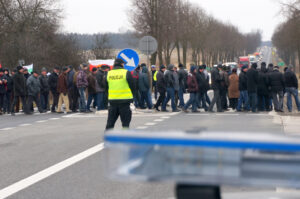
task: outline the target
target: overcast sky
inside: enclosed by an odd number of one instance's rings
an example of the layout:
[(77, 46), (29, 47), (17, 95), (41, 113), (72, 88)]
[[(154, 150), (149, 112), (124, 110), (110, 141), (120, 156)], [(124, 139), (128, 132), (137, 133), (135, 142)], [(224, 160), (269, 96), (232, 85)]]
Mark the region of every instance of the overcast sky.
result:
[[(63, 26), (62, 30), (66, 32), (91, 33), (106, 32), (115, 32), (124, 31), (132, 29), (127, 14), (131, 4), (129, 0), (62, 0), (63, 4), (62, 5), (65, 11), (65, 18), (63, 21)], [(256, 29), (261, 29), (263, 32), (263, 40), (270, 40), (274, 30), (278, 24), (282, 21), (282, 17), (280, 15), (280, 5), (278, 0), (191, 0), (189, 1), (199, 5), (206, 10), (208, 14), (210, 14), (223, 21), (228, 22), (240, 28), (241, 32), (249, 32)]]

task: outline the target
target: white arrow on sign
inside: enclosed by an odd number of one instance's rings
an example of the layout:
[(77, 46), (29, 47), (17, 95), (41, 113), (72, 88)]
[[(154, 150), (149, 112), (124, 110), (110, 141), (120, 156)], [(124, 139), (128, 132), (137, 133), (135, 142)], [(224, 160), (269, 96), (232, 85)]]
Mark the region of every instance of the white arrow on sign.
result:
[(134, 60), (134, 58), (131, 58), (131, 59), (127, 57), (124, 53), (121, 53), (120, 56), (128, 63), (126, 65), (130, 67), (135, 67), (136, 66)]

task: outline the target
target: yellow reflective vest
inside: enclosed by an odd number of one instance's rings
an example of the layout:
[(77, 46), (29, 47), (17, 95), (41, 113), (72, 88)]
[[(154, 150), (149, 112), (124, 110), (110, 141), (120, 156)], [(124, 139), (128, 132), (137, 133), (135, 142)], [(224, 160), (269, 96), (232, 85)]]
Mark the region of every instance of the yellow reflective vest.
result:
[(154, 74), (153, 79), (155, 81), (157, 81), (157, 76), (158, 72), (157, 70)]
[(126, 78), (127, 74), (128, 71), (125, 69), (115, 69), (110, 71), (109, 71), (107, 76), (108, 88), (108, 99), (111, 100), (128, 100), (133, 99), (133, 95)]

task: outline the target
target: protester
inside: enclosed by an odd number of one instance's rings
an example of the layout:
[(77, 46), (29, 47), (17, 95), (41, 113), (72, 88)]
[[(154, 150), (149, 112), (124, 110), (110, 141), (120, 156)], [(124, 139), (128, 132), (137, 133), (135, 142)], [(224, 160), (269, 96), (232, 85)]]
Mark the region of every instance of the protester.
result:
[(134, 94), (133, 92), (134, 100), (134, 104), (135, 108), (140, 108), (142, 107), (141, 98), (140, 100), (139, 86), (139, 82), (140, 70), (141, 66), (138, 66), (136, 69), (131, 72), (132, 78), (133, 78)]
[[(93, 68), (92, 71), (93, 72), (89, 74), (87, 78), (88, 82), (88, 88), (87, 86), (88, 91), (88, 95), (87, 106), (86, 108), (87, 112), (93, 112), (90, 110), (90, 106), (93, 100), (96, 102), (97, 109), (100, 110), (100, 98), (98, 101), (97, 94), (99, 91), (99, 86), (96, 80), (96, 75), (98, 71), (98, 69), (97, 68)], [(97, 92), (96, 87), (98, 87), (98, 92)]]
[(269, 99), (268, 88), (268, 78), (266, 64), (267, 63), (263, 62), (261, 64), (261, 68), (259, 72), (258, 79), (257, 97), (258, 100), (257, 105), (259, 111), (270, 111)]
[[(27, 104), (32, 104), (34, 101), (37, 107), (39, 112), (42, 113), (44, 112), (41, 106), (40, 101), (41, 101), (40, 99), (41, 83), (40, 85), (39, 75), (37, 71), (33, 71), (33, 74), (27, 79), (26, 84), (27, 86), (28, 102)], [(33, 111), (34, 112), (29, 112), (31, 113), (35, 112)]]
[(187, 83), (188, 72), (186, 71), (184, 66), (183, 64), (179, 64), (178, 76), (179, 78), (179, 89), (178, 93), (179, 101), (179, 107), (182, 108), (183, 108), (185, 104), (184, 99), (184, 93), (186, 93)]
[(24, 70), (22, 66), (19, 66), (18, 65), (16, 74), (13, 77), (13, 84), (14, 94), (14, 98), (11, 109), (11, 115), (14, 116), (15, 114), (15, 107), (19, 97), (21, 98), (22, 105), (23, 109), (23, 111), (25, 114), (29, 114), (28, 108), (26, 102), (26, 79), (23, 74)]
[(230, 107), (234, 110), (236, 109), (238, 104), (238, 100), (240, 96), (239, 85), (239, 76), (237, 74), (237, 69), (235, 68), (232, 69), (232, 73), (229, 77), (228, 95), (228, 96), (230, 103)]
[(158, 94), (156, 84), (157, 83), (156, 74), (157, 74), (156, 67), (157, 66), (153, 65), (151, 67), (152, 83), (152, 92), (154, 92), (154, 99), (157, 100), (158, 96)]
[(54, 113), (56, 112), (55, 108), (58, 106), (59, 94), (57, 90), (58, 84), (59, 75), (60, 69), (57, 65), (56, 67), (54, 67), (53, 71), (49, 77), (48, 81), (49, 85), (53, 100), (51, 110), (52, 113)]
[(57, 113), (65, 113), (62, 110), (62, 104), (64, 103), (66, 111), (67, 114), (71, 113), (69, 107), (69, 100), (67, 95), (68, 91), (67, 82), (67, 74), (69, 70), (69, 68), (68, 67), (64, 67), (63, 70), (63, 72), (59, 75), (57, 85), (57, 91), (59, 95), (59, 99), (58, 104)]
[(294, 72), (293, 71), (293, 67), (289, 67), (285, 69), (284, 77), (285, 81), (285, 91), (287, 94), (287, 103), (288, 111), (291, 112), (292, 112), (292, 96), (294, 97), (295, 101), (298, 111), (300, 111), (300, 103), (298, 95), (298, 80)]
[(167, 112), (167, 111), (166, 107), (168, 102), (171, 100), (172, 113), (173, 112), (179, 112), (179, 111), (176, 106), (175, 101), (175, 82), (173, 72), (174, 74), (174, 64), (173, 66), (172, 64), (168, 66), (168, 70), (165, 72), (164, 76), (166, 87), (167, 95), (162, 105), (162, 110), (163, 112)]
[(149, 78), (148, 74), (148, 70), (145, 64), (140, 65), (142, 66), (141, 73), (140, 73), (138, 81), (139, 81), (138, 88), (139, 86), (139, 91), (141, 95), (141, 106), (142, 104), (141, 108), (143, 109), (147, 108), (145, 106), (145, 101), (148, 108), (148, 109), (152, 109), (152, 102), (150, 102), (149, 94), (150, 86)]
[(105, 65), (103, 65), (97, 72), (95, 76), (96, 80), (96, 84), (97, 100), (98, 105), (97, 107), (97, 111), (100, 111), (105, 109), (105, 93), (106, 87), (105, 83), (106, 73), (105, 71), (109, 69), (109, 66)]
[(164, 73), (166, 69), (166, 68), (163, 64), (162, 66), (161, 64), (160, 69), (157, 74), (157, 80), (156, 87), (157, 85), (157, 90), (159, 93), (159, 97), (155, 105), (155, 109), (158, 111), (160, 111), (160, 109), (159, 108), (164, 101), (166, 96), (166, 86), (164, 77)]
[(204, 66), (199, 66), (199, 67), (196, 73), (196, 77), (198, 86), (197, 98), (197, 107), (205, 109), (205, 111), (208, 111), (208, 107), (206, 106), (206, 102), (207, 82), (204, 71)]
[(215, 103), (217, 106), (217, 111), (219, 112), (223, 112), (223, 110), (221, 106), (221, 96), (220, 98), (221, 81), (220, 70), (222, 70), (222, 65), (218, 65), (218, 66), (213, 68), (211, 76), (212, 80), (212, 87), (214, 94), (213, 98), (209, 107), (209, 112), (214, 112), (213, 110)]
[(6, 91), (4, 99), (4, 105), (3, 112), (9, 114), (10, 114), (11, 103), (12, 99), (13, 91), (13, 80), (9, 73), (9, 70), (8, 69), (4, 69), (4, 75), (7, 77), (5, 77), (7, 81), (6, 86)]
[(86, 94), (85, 92), (88, 85), (87, 77), (88, 69), (88, 65), (84, 64), (83, 63), (80, 67), (77, 77), (77, 84), (76, 84), (78, 88), (80, 97), (80, 104), (79, 109), (80, 107), (80, 112), (84, 113), (85, 111), (86, 113)]
[(279, 67), (277, 66), (275, 66), (272, 73), (270, 73), (269, 78), (269, 84), (271, 88), (272, 93), (272, 97), (274, 105), (274, 108), (276, 112), (284, 112), (283, 107), (284, 88), (285, 88), (284, 78), (283, 74), (279, 71)]
[(248, 65), (243, 65), (245, 66), (242, 66), (240, 75), (239, 76), (239, 86), (240, 96), (238, 102), (237, 110), (238, 112), (242, 111), (242, 107), (243, 109), (243, 111), (250, 111), (250, 108), (248, 94), (248, 84), (247, 77)]
[(250, 66), (252, 67), (247, 71), (247, 87), (249, 98), (249, 102), (251, 109), (253, 113), (257, 112), (257, 94), (258, 80), (258, 76), (257, 65), (258, 64), (254, 63)]
[(176, 108), (178, 107), (179, 95), (180, 86), (178, 73), (177, 71), (177, 67), (174, 66), (174, 70), (173, 74), (174, 78), (174, 82), (175, 96), (175, 104)]
[(1, 67), (0, 70), (0, 115), (2, 115), (3, 114), (4, 102), (6, 92), (7, 80), (5, 74), (4, 76), (4, 71)]
[(67, 76), (68, 94), (70, 110), (74, 113), (79, 112), (77, 111), (78, 107), (78, 100), (80, 96), (79, 93), (76, 83), (74, 83), (75, 70), (74, 69), (72, 65), (68, 66), (69, 70)]
[(227, 95), (228, 91), (228, 83), (229, 85), (228, 79), (228, 75), (227, 71), (226, 66), (222, 66), (221, 70), (220, 71), (220, 79), (221, 77), (220, 84), (220, 90), (221, 106), (222, 110), (227, 111), (228, 109)]
[(190, 97), (188, 101), (185, 105), (183, 109), (184, 112), (188, 113), (188, 109), (191, 104), (192, 106), (192, 112), (196, 113), (200, 111), (197, 110), (197, 93), (199, 90), (196, 76), (197, 70), (196, 66), (192, 66), (188, 75), (187, 81), (188, 91), (190, 93)]
[(49, 79), (47, 75), (47, 70), (46, 68), (42, 68), (41, 75), (39, 78), (41, 91), (40, 92), (41, 109), (42, 107), (43, 111), (47, 111), (48, 110), (49, 98), (49, 93), (50, 89), (49, 84)]

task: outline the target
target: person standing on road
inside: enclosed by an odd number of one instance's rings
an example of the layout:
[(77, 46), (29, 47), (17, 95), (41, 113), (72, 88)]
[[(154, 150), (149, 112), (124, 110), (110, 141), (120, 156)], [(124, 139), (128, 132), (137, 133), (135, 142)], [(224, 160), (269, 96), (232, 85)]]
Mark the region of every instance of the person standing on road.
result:
[(113, 70), (109, 71), (107, 75), (106, 82), (107, 87), (108, 91), (108, 98), (110, 106), (109, 107), (106, 129), (107, 130), (113, 129), (118, 118), (120, 116), (123, 128), (129, 128), (132, 116), (132, 111), (131, 113), (130, 105), (133, 101), (134, 86), (133, 79), (130, 72), (124, 69), (124, 61), (121, 59), (116, 59), (115, 61)]
[(5, 74), (4, 76), (4, 71), (1, 67), (0, 69), (0, 115), (2, 115), (3, 114), (4, 102), (6, 92), (7, 88), (6, 90), (7, 86), (7, 80)]
[(106, 65), (102, 65), (100, 69), (98, 71), (95, 76), (96, 77), (96, 81), (97, 85), (96, 84), (97, 99), (97, 103), (100, 105), (97, 107), (97, 111), (100, 111), (105, 109), (104, 103), (105, 103), (104, 99), (105, 95), (105, 87), (106, 89), (105, 81), (106, 83), (105, 78), (106, 77), (105, 70), (110, 67)]
[(50, 89), (52, 96), (53, 101), (52, 103), (51, 112), (54, 113), (56, 112), (55, 109), (57, 107), (59, 98), (59, 94), (57, 90), (58, 81), (60, 69), (57, 65), (56, 67), (54, 67), (53, 71), (49, 77), (48, 81)]
[(69, 68), (68, 67), (64, 67), (63, 69), (63, 73), (60, 74), (58, 79), (57, 90), (57, 91), (59, 94), (58, 108), (57, 113), (61, 114), (62, 112), (63, 114), (62, 107), (63, 102), (65, 105), (66, 111), (68, 115), (70, 112), (69, 105), (69, 101), (67, 93), (68, 93), (67, 80), (67, 73), (69, 72)]
[(239, 87), (239, 76), (237, 74), (237, 69), (235, 68), (232, 69), (232, 73), (229, 77), (229, 80), (228, 95), (230, 103), (230, 107), (234, 110), (236, 109), (238, 104), (238, 100), (240, 96)]
[(141, 108), (142, 106), (140, 95), (139, 88), (139, 82), (140, 70), (141, 66), (139, 65), (135, 70), (131, 71), (132, 79), (133, 77), (134, 87), (134, 94), (133, 92), (134, 100), (134, 104), (135, 108)]
[(268, 64), (267, 74), (268, 84), (268, 98), (270, 110), (271, 111), (273, 110), (273, 106), (272, 93), (270, 84), (269, 80), (269, 76), (272, 74), (274, 66), (271, 62), (270, 64)]
[(70, 65), (69, 67), (69, 71), (67, 75), (67, 76), (68, 94), (70, 110), (74, 113), (79, 112), (77, 111), (78, 107), (78, 103), (79, 95), (78, 89), (76, 85), (76, 83), (74, 83), (74, 79), (75, 73), (73, 66)]
[[(206, 98), (205, 94), (207, 90), (207, 84), (204, 72), (204, 66), (199, 66), (197, 73), (196, 71), (196, 76), (198, 87), (197, 98), (197, 107), (202, 108), (206, 110), (204, 111), (208, 111), (208, 107), (206, 105)], [(201, 103), (201, 107), (200, 107), (200, 105)]]
[(247, 77), (248, 65), (243, 65), (245, 66), (242, 66), (240, 75), (239, 76), (239, 86), (240, 96), (238, 102), (237, 110), (238, 112), (242, 111), (242, 106), (244, 111), (250, 111), (249, 99), (248, 96), (247, 81)]
[(151, 92), (149, 92), (150, 88), (150, 83), (149, 79), (147, 66), (144, 64), (142, 64), (141, 73), (140, 73), (138, 81), (139, 81), (139, 85), (138, 85), (141, 96), (141, 106), (142, 104), (141, 108), (143, 109), (147, 108), (145, 106), (145, 102), (147, 106), (149, 108), (147, 109), (152, 109), (152, 102), (149, 100), (152, 98), (148, 96), (151, 95)]
[(284, 75), (279, 71), (279, 67), (277, 66), (275, 66), (273, 71), (269, 76), (269, 83), (271, 87), (272, 95), (274, 106), (275, 111), (278, 112), (284, 112), (283, 107), (284, 89), (285, 88)]
[(258, 80), (258, 76), (257, 65), (258, 64), (254, 63), (250, 66), (252, 67), (247, 71), (247, 86), (249, 98), (249, 102), (251, 109), (253, 113), (257, 112), (257, 94)]
[[(92, 73), (89, 74), (87, 79), (88, 81), (88, 93), (87, 108), (86, 106), (87, 112), (93, 112), (90, 110), (90, 106), (93, 100), (96, 102), (97, 109), (99, 106), (99, 111), (100, 109), (100, 105), (98, 101), (97, 96), (96, 85), (98, 88), (96, 78), (96, 74), (98, 71), (98, 69), (94, 67), (92, 70)], [(98, 90), (99, 92), (99, 89)], [(99, 100), (100, 102), (100, 99)]]
[(154, 97), (156, 101), (158, 97), (157, 87), (156, 86), (157, 81), (156, 77), (157, 73), (156, 66), (154, 65), (151, 66), (152, 83), (152, 92), (150, 93), (154, 92)]
[(167, 68), (163, 65), (159, 67), (161, 68), (160, 69), (157, 74), (157, 82), (156, 87), (157, 85), (157, 90), (159, 93), (159, 97), (155, 105), (155, 109), (158, 111), (160, 111), (159, 108), (164, 101), (166, 96), (166, 86), (164, 78), (164, 73), (166, 69)]
[(292, 96), (294, 97), (295, 101), (298, 111), (300, 111), (300, 103), (298, 95), (298, 80), (295, 74), (292, 69), (294, 69), (291, 67), (289, 67), (285, 69), (284, 77), (285, 81), (285, 90), (287, 94), (287, 105), (289, 112), (292, 112)]
[(166, 107), (168, 102), (171, 100), (172, 113), (173, 112), (179, 112), (179, 111), (176, 106), (175, 101), (175, 82), (173, 72), (174, 74), (174, 65), (170, 64), (168, 67), (168, 70), (165, 72), (164, 77), (166, 85), (167, 96), (164, 101), (162, 105), (162, 112), (167, 112), (167, 111)]
[(174, 78), (175, 82), (174, 80), (175, 85), (174, 83), (175, 95), (175, 102), (176, 108), (178, 107), (179, 95), (179, 91), (180, 87), (179, 78), (178, 74), (177, 67), (174, 67), (174, 71), (173, 74)]
[(257, 90), (258, 98), (258, 110), (261, 111), (268, 111), (270, 110), (268, 92), (268, 76), (267, 74), (266, 63), (264, 62), (261, 63), (261, 68), (259, 72), (258, 83), (258, 92)]
[(41, 89), (40, 93), (41, 109), (42, 107), (43, 111), (47, 111), (48, 107), (49, 97), (49, 89), (50, 91), (49, 83), (49, 79), (47, 75), (47, 69), (45, 68), (43, 68), (41, 72), (41, 76), (39, 78)]
[(212, 87), (214, 94), (212, 101), (209, 107), (209, 112), (214, 112), (213, 109), (216, 103), (217, 107), (217, 111), (219, 112), (223, 112), (221, 105), (220, 89), (221, 87), (220, 83), (221, 81), (220, 70), (222, 70), (222, 65), (218, 65), (216, 69), (216, 67), (213, 68), (211, 76), (212, 80)]
[[(27, 82), (27, 89), (28, 99), (28, 103), (26, 104), (32, 104), (34, 101), (37, 107), (39, 112), (42, 113), (44, 112), (41, 106), (40, 101), (40, 96), (41, 86), (40, 81), (38, 77), (39, 77), (39, 75), (37, 71), (33, 71), (33, 74), (28, 78), (26, 84)], [(34, 111), (30, 113), (32, 114)]]
[(227, 97), (228, 89), (228, 74), (226, 70), (227, 70), (226, 67), (227, 66), (223, 66), (220, 72), (221, 81), (220, 84), (221, 85), (220, 89), (221, 105), (221, 106), (224, 111), (227, 111), (228, 107)]
[(13, 88), (13, 81), (12, 77), (11, 77), (8, 69), (4, 69), (4, 75), (7, 77), (5, 77), (7, 81), (6, 86), (6, 91), (4, 99), (4, 107), (3, 111), (9, 114), (10, 114), (10, 109), (12, 100)]
[(185, 69), (184, 65), (183, 64), (179, 64), (178, 76), (179, 78), (179, 89), (178, 93), (179, 101), (179, 107), (182, 108), (183, 108), (185, 104), (184, 99), (184, 93), (186, 93), (187, 83), (187, 79), (188, 73)]
[(192, 66), (188, 75), (187, 81), (188, 91), (190, 93), (190, 97), (188, 101), (185, 105), (183, 109), (183, 111), (187, 113), (189, 112), (188, 109), (191, 104), (192, 106), (192, 112), (195, 113), (199, 112), (197, 109), (197, 101), (198, 103), (197, 96), (198, 91), (199, 93), (198, 83), (196, 75), (197, 71), (197, 67), (196, 66)]
[(77, 78), (77, 86), (79, 91), (80, 99), (80, 112), (85, 113), (86, 111), (86, 92), (85, 94), (86, 89), (88, 86), (87, 76), (88, 70), (88, 65), (86, 64), (82, 64), (78, 73)]
[(19, 97), (20, 97), (22, 102), (23, 110), (25, 114), (29, 114), (28, 108), (26, 102), (26, 79), (23, 74), (24, 70), (22, 66), (18, 66), (17, 68), (17, 72), (13, 77), (14, 98), (11, 109), (11, 115), (14, 116), (15, 114), (15, 107)]
[(207, 67), (204, 63), (203, 68), (204, 66), (204, 72), (206, 80), (206, 93), (205, 91), (206, 102), (208, 105), (208, 107), (211, 103), (209, 95), (208, 97), (208, 92), (210, 89), (210, 77), (207, 70)]

